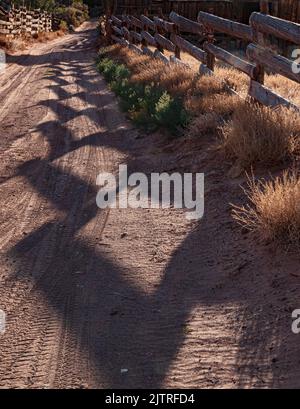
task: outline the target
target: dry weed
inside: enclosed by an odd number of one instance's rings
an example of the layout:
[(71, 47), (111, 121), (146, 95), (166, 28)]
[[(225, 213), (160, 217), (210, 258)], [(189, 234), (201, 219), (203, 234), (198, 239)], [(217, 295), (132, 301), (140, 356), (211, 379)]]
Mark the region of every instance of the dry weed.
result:
[(221, 130), (221, 145), (224, 149), (227, 156), (238, 160), (241, 166), (244, 167), (257, 163), (272, 165), (279, 163), (291, 157), (299, 148), (300, 126), (300, 116), (292, 110), (282, 107), (275, 109), (247, 103), (236, 105), (236, 108), (232, 120), (226, 123)]
[(268, 181), (263, 180), (255, 181), (254, 177), (248, 177), (248, 186), (244, 190), (246, 195), (250, 202), (247, 206), (233, 206), (233, 218), (241, 225), (248, 230), (258, 232), (261, 238), (268, 241), (276, 241), (288, 246), (300, 246), (300, 180), (299, 173), (296, 169), (289, 171), (285, 171), (281, 177), (277, 177)]

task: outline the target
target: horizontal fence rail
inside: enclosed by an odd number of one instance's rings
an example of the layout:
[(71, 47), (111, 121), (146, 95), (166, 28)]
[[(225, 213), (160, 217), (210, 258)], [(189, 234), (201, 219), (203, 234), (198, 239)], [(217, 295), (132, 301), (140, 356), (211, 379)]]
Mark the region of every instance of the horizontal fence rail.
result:
[(53, 20), (52, 15), (39, 9), (33, 10), (27, 10), (26, 7), (20, 7), (19, 9), (13, 8), (7, 9), (1, 9), (0, 20), (0, 34), (13, 37), (26, 34), (31, 35), (36, 34), (40, 32), (48, 32), (52, 31), (52, 22)]
[[(264, 86), (264, 75), (266, 69), (283, 76), (300, 84), (300, 69), (293, 70), (295, 62), (271, 49), (267, 37), (271, 35), (277, 38), (289, 41), (300, 46), (300, 24), (295, 23), (262, 13), (254, 12), (251, 16), (248, 25), (226, 19), (204, 12), (198, 12), (197, 21), (190, 20), (174, 12), (170, 13), (168, 21), (160, 17), (150, 18), (144, 14), (139, 17), (126, 15), (118, 16), (111, 16), (108, 20), (108, 29), (107, 36), (124, 46), (128, 46), (137, 52), (161, 59), (165, 63), (174, 63), (189, 66), (181, 60), (181, 51), (186, 52), (200, 62), (199, 73), (213, 75), (216, 60), (221, 61), (249, 76), (250, 81), (248, 95), (251, 100), (272, 107), (283, 105), (295, 109), (300, 112), (300, 108), (296, 106), (291, 102)], [(244, 41), (247, 45), (245, 58), (241, 58), (226, 50), (214, 44), (215, 40), (215, 33), (225, 34), (235, 39)], [(198, 36), (198, 45), (192, 44), (188, 39), (184, 38), (186, 34), (193, 34)], [(164, 50), (175, 53), (168, 58), (165, 54)]]

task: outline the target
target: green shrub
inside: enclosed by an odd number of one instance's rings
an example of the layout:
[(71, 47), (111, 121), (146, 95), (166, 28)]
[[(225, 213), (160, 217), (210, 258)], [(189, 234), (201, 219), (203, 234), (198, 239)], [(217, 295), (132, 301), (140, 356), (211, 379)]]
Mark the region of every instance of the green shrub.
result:
[(165, 91), (153, 83), (149, 84), (135, 83), (131, 82), (129, 69), (123, 64), (119, 64), (112, 59), (108, 57), (108, 51), (105, 49), (98, 54), (97, 67), (99, 71), (110, 85), (111, 90), (120, 98), (120, 103), (121, 109), (129, 113), (133, 121), (138, 125), (143, 126), (147, 131), (152, 131), (159, 127), (165, 128), (175, 135), (179, 133), (180, 128), (187, 125), (189, 117), (180, 98), (171, 97), (169, 93)]
[(107, 58), (103, 58), (98, 64), (98, 68), (99, 70), (102, 74), (107, 82), (109, 83), (115, 80), (115, 76), (116, 66), (113, 61)]
[(72, 26), (77, 27), (89, 18), (87, 5), (86, 5), (81, 2), (77, 0), (78, 1), (74, 1), (68, 7), (64, 5), (63, 4), (55, 8), (54, 13), (55, 17), (60, 21), (59, 25), (63, 20), (68, 27)]
[(113, 78), (117, 81), (120, 81), (124, 79), (129, 78), (130, 74), (130, 72), (128, 68), (125, 65), (121, 64), (117, 66), (115, 70), (115, 78)]
[(173, 98), (166, 92), (164, 92), (159, 99), (155, 106), (155, 119), (158, 124), (172, 131), (172, 133), (176, 133), (179, 126), (183, 126), (187, 125), (188, 121), (188, 113), (184, 110), (182, 100), (178, 98)]
[(67, 21), (61, 20), (59, 24), (59, 30), (66, 31), (68, 30), (68, 26), (66, 22)]

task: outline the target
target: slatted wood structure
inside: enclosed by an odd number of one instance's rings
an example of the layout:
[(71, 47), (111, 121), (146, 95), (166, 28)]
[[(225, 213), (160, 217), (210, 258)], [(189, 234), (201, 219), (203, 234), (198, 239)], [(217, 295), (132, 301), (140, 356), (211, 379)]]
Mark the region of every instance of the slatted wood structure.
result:
[(272, 11), (272, 7), (270, 11), (271, 14), (287, 20), (300, 23), (300, 1), (298, 0), (278, 0), (277, 5), (275, 4)]
[[(125, 13), (132, 14), (141, 14), (146, 7), (151, 15), (155, 15), (161, 10), (167, 16), (172, 10), (181, 15), (191, 19), (201, 11), (207, 12), (213, 14), (240, 22), (247, 23), (252, 12), (259, 11), (259, 0), (114, 0), (114, 9), (116, 14), (121, 14)], [(300, 22), (300, 0), (269, 0), (269, 11), (271, 15), (294, 22)]]
[(168, 12), (174, 11), (181, 15), (190, 19), (193, 19), (200, 11), (204, 11), (226, 18), (233, 18), (233, 0), (167, 0), (165, 9)]
[(25, 7), (15, 8), (14, 7), (8, 8), (4, 8), (0, 7), (0, 34), (12, 37), (23, 35), (32, 35), (36, 34), (40, 32), (48, 32), (52, 31), (52, 15), (43, 11), (39, 9), (33, 10), (29, 10)]
[[(146, 54), (162, 60), (167, 64), (173, 63), (186, 65), (180, 58), (181, 51), (187, 52), (201, 63), (199, 72), (208, 75), (213, 75), (216, 60), (222, 61), (249, 76), (249, 91), (248, 96), (252, 100), (268, 106), (284, 105), (299, 110), (294, 104), (264, 86), (264, 77), (265, 69), (269, 69), (300, 84), (300, 69), (295, 71), (295, 62), (281, 55), (274, 53), (268, 46), (268, 42), (264, 42), (265, 36), (271, 35), (281, 39), (290, 41), (300, 46), (300, 24), (295, 23), (259, 12), (252, 13), (248, 25), (204, 12), (199, 12), (196, 22), (174, 12), (170, 12), (169, 21), (158, 17), (150, 18), (144, 15), (138, 17), (125, 15), (120, 17), (112, 16), (108, 22), (110, 28), (109, 33), (111, 40), (131, 48), (137, 52)], [(225, 33), (231, 37), (241, 39), (247, 43), (247, 58), (240, 58), (233, 54), (214, 44), (214, 35), (219, 32)], [(196, 46), (183, 37), (182, 31), (197, 34), (203, 43), (202, 47)], [(261, 0), (262, 10), (269, 11), (265, 0)], [(167, 50), (174, 54), (168, 58), (163, 51)]]

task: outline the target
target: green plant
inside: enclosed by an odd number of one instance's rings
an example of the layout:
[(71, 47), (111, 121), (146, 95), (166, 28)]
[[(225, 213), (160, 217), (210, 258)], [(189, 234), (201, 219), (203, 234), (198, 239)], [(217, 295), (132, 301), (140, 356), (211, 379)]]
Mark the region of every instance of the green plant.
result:
[(155, 119), (158, 124), (170, 130), (173, 134), (177, 133), (180, 126), (185, 126), (188, 121), (188, 115), (183, 106), (182, 100), (178, 98), (173, 98), (165, 91), (161, 96), (155, 106)]
[(68, 26), (66, 22), (67, 21), (61, 20), (59, 24), (59, 30), (66, 31), (68, 30)]
[(83, 23), (84, 21), (88, 19), (88, 8), (86, 4), (83, 4), (81, 0), (76, 0), (66, 5), (57, 3), (57, 4), (54, 10), (54, 14), (57, 19), (61, 22), (65, 22), (68, 27), (72, 26), (76, 27)]
[(113, 78), (117, 81), (120, 81), (124, 79), (129, 78), (130, 74), (130, 72), (128, 68), (125, 65), (121, 64), (119, 65), (117, 65), (115, 71), (115, 78)]
[(100, 72), (104, 77), (106, 81), (110, 83), (112, 81), (115, 79), (115, 74), (116, 66), (113, 61), (107, 58), (104, 58), (98, 62), (98, 68)]
[(109, 57), (109, 49), (105, 48), (99, 53), (97, 61), (97, 68), (109, 84), (112, 90), (120, 99), (121, 108), (128, 113), (136, 124), (142, 126), (150, 132), (159, 127), (163, 127), (169, 130), (173, 134), (178, 134), (179, 129), (187, 124), (189, 117), (183, 106), (182, 100), (178, 97), (171, 97), (169, 93), (153, 82), (149, 84), (145, 84), (140, 82), (136, 83), (131, 80), (131, 75), (130, 71), (124, 64), (120, 64)]

